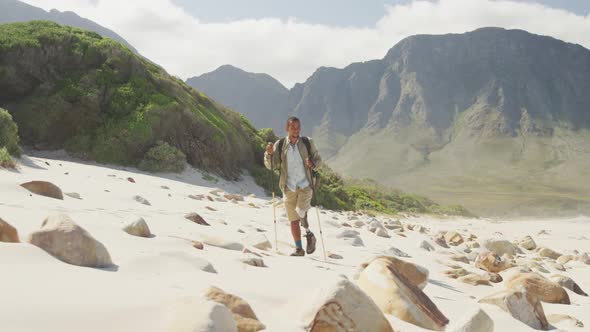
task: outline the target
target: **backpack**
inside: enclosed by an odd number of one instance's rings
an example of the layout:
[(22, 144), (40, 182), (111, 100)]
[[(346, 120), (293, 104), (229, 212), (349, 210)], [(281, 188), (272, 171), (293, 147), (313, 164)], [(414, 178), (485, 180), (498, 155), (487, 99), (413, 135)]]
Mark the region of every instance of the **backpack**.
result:
[[(310, 185), (314, 191), (319, 187), (319, 174), (316, 170), (312, 170), (311, 173), (312, 180), (313, 184), (310, 184)], [(286, 140), (285, 136), (279, 140), (278, 150), (279, 154), (279, 175), (280, 173), (282, 161), (282, 151)], [(311, 144), (308, 137), (303, 136), (299, 137), (301, 138), (307, 150), (308, 154), (308, 156), (311, 156)]]

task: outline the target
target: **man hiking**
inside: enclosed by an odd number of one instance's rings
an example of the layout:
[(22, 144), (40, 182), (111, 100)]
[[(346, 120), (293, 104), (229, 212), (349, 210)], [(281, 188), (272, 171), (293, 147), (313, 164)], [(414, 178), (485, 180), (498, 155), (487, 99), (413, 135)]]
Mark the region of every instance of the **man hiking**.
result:
[[(316, 238), (309, 228), (307, 217), (307, 212), (310, 208), (314, 189), (312, 188), (314, 184), (312, 174), (321, 164), (322, 160), (312, 140), (307, 137), (300, 137), (301, 126), (299, 118), (289, 117), (286, 124), (287, 137), (273, 143), (268, 143), (264, 157), (264, 163), (267, 169), (279, 168), (279, 186), (283, 194), (283, 200), (296, 248), (290, 256), (304, 256), (306, 251), (308, 255), (315, 251)], [(302, 244), (300, 224), (305, 228), (306, 249), (304, 252)]]

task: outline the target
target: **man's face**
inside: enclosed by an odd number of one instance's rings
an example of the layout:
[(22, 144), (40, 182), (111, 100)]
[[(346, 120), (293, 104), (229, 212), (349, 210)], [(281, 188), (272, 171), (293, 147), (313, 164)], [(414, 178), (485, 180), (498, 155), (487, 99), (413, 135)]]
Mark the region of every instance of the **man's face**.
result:
[(287, 125), (286, 129), (289, 137), (294, 138), (295, 138), (299, 137), (301, 126), (299, 121), (291, 121), (287, 123)]

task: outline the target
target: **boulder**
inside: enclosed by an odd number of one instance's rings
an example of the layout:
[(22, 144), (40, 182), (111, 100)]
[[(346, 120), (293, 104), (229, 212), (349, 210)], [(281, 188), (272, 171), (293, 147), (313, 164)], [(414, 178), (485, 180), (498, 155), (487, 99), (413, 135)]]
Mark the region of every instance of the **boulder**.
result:
[(560, 275), (554, 275), (549, 279), (552, 281), (565, 288), (570, 290), (579, 295), (586, 296), (588, 296), (572, 278), (566, 276)]
[(488, 272), (487, 275), (488, 279), (493, 283), (498, 283), (503, 281), (503, 277), (500, 274), (496, 273)]
[(453, 332), (494, 332), (494, 324), (491, 318), (481, 308), (477, 307), (473, 309), (470, 309), (468, 313), (453, 323), (449, 330)]
[(516, 246), (507, 240), (499, 238), (488, 238), (481, 243), (483, 247), (499, 256), (501, 256), (505, 254), (514, 255), (519, 252)]
[(374, 260), (360, 273), (357, 283), (362, 290), (370, 296), (377, 305), (384, 313), (393, 315), (404, 321), (417, 325), (423, 328), (439, 331), (443, 330), (449, 321), (439, 310), (433, 302), (410, 279), (406, 277), (410, 272), (406, 270), (411, 267), (410, 263), (404, 262), (406, 264), (393, 264), (397, 259), (393, 260), (382, 257)]
[(507, 268), (511, 267), (510, 263), (500, 257), (496, 254), (492, 252), (485, 252), (487, 253), (482, 253), (478, 255), (475, 261), (475, 267), (490, 272), (497, 273), (507, 269)]
[(590, 255), (589, 255), (586, 253), (576, 256), (575, 260), (576, 259), (578, 261), (588, 265), (590, 265)]
[(563, 256), (559, 256), (556, 260), (557, 263), (564, 265), (575, 258), (574, 257), (573, 255), (561, 255)]
[(409, 280), (412, 284), (420, 289), (422, 289), (427, 285), (429, 273), (428, 269), (423, 267), (401, 259), (396, 257), (390, 256), (377, 256), (368, 262), (360, 265), (360, 270), (361, 272), (369, 265), (374, 261), (377, 260), (385, 261), (387, 266), (396, 270), (396, 272), (402, 275), (405, 279)]
[(461, 235), (458, 233), (454, 231), (450, 231), (446, 233), (445, 232), (444, 238), (445, 242), (449, 245), (456, 246), (464, 242), (464, 241)]
[(104, 245), (95, 239), (84, 229), (78, 225), (68, 216), (64, 214), (51, 215), (44, 220), (40, 230), (34, 232), (29, 235), (27, 242), (39, 247), (60, 260), (70, 264), (89, 267), (107, 267), (112, 265), (111, 257)]
[(551, 249), (547, 248), (540, 248), (539, 252), (538, 250), (538, 255), (541, 257), (547, 257), (545, 258), (556, 259), (563, 255)]
[(20, 185), (29, 191), (38, 195), (39, 195), (56, 199), (63, 200), (63, 194), (61, 189), (57, 186), (50, 182), (42, 181), (30, 181), (32, 182), (23, 183)]
[(353, 331), (390, 332), (394, 331), (387, 319), (371, 298), (366, 294), (357, 286), (344, 277), (339, 277), (338, 281), (329, 287), (320, 287), (315, 290), (315, 294), (305, 297), (310, 299), (310, 303), (306, 312), (303, 318), (305, 322), (305, 331), (312, 332), (349, 332)]
[(566, 304), (570, 304), (570, 299), (565, 289), (558, 284), (545, 278), (538, 274), (534, 273), (521, 273), (513, 276), (509, 279), (506, 279), (505, 284), (506, 288), (511, 289), (520, 289), (524, 288), (528, 294), (531, 294), (537, 297), (541, 301), (549, 303)]
[(391, 237), (388, 232), (384, 227), (379, 227), (375, 232), (376, 235), (380, 237), (389, 238)]
[(236, 323), (238, 332), (254, 332), (262, 330), (266, 328), (265, 325), (260, 322), (249, 304), (241, 298), (235, 295), (228, 293), (217, 287), (210, 287), (206, 292), (206, 296), (208, 299), (221, 304), (228, 308), (232, 313)]
[(528, 235), (526, 236), (518, 242), (519, 245), (525, 249), (529, 250), (533, 250), (537, 247), (535, 242), (531, 236)]
[(0, 217), (0, 242), (16, 243), (20, 242), (17, 230), (11, 225), (7, 222), (3, 220)]
[(495, 305), (507, 312), (513, 317), (534, 329), (542, 330), (546, 330), (549, 325), (544, 313), (542, 305), (538, 298), (534, 295), (529, 293), (524, 290), (507, 289), (487, 296), (479, 300), (479, 303), (483, 303)]
[(147, 224), (143, 218), (138, 218), (138, 219), (130, 223), (123, 228), (124, 231), (129, 234), (132, 235), (146, 238), (151, 236), (152, 235), (150, 230)]
[(342, 239), (346, 242), (351, 244), (351, 245), (356, 247), (360, 246), (364, 246), (364, 243), (360, 237), (358, 232), (351, 229), (345, 229), (338, 233), (335, 238)]
[(211, 331), (238, 332), (235, 320), (231, 311), (224, 305), (210, 300), (206, 300), (199, 297), (184, 297), (167, 303), (164, 308), (164, 325), (161, 331), (166, 332), (192, 332)]

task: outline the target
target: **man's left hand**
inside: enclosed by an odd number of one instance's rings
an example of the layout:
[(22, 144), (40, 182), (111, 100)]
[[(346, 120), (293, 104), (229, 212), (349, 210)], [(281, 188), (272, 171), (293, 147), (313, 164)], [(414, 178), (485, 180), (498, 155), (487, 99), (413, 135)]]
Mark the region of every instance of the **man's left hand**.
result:
[(314, 168), (314, 164), (311, 159), (307, 159), (306, 162), (308, 168), (312, 169)]

